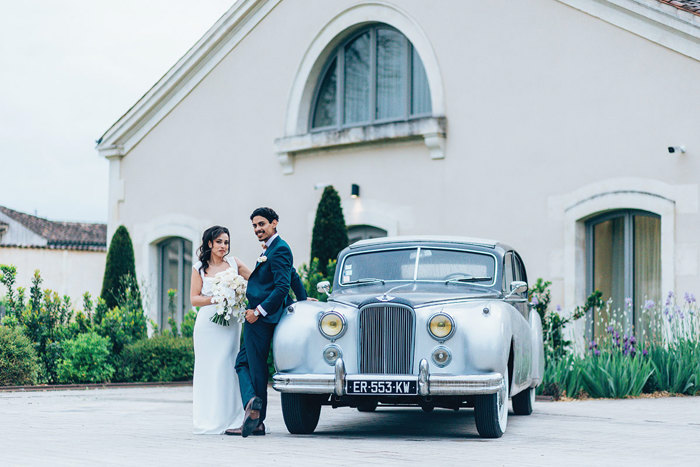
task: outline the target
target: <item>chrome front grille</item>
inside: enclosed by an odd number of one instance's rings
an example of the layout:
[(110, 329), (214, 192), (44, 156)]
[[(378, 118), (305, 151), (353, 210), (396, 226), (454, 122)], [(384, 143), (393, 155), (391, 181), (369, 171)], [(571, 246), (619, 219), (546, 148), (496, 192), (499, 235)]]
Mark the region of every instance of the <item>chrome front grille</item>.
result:
[(414, 340), (414, 310), (407, 306), (392, 304), (373, 304), (363, 307), (360, 311), (360, 372), (364, 374), (412, 374), (412, 364)]

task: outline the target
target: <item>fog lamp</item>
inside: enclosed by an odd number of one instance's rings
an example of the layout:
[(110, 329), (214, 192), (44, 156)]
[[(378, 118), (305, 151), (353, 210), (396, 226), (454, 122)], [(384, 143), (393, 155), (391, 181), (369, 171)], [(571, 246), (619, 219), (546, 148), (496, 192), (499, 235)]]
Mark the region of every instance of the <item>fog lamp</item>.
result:
[(334, 340), (342, 336), (345, 331), (345, 320), (343, 316), (336, 312), (326, 312), (321, 317), (319, 321), (319, 331), (328, 339)]
[(432, 359), (435, 364), (439, 367), (443, 367), (447, 366), (450, 362), (452, 357), (450, 351), (446, 347), (440, 346), (434, 349), (432, 355)]
[(342, 351), (338, 346), (334, 345), (328, 345), (323, 351), (323, 358), (329, 365), (333, 366), (338, 359), (338, 358), (342, 357)]
[(454, 322), (449, 315), (442, 313), (437, 313), (431, 317), (428, 323), (428, 329), (431, 335), (436, 339), (440, 341), (447, 340), (454, 333)]

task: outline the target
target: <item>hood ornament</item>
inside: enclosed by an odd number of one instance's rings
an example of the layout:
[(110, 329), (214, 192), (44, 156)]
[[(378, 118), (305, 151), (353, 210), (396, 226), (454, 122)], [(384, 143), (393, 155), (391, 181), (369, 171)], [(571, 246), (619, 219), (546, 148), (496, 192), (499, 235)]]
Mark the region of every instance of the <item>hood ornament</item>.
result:
[(376, 297), (376, 299), (382, 302), (387, 302), (392, 300), (396, 298), (395, 297), (384, 294), (384, 295)]

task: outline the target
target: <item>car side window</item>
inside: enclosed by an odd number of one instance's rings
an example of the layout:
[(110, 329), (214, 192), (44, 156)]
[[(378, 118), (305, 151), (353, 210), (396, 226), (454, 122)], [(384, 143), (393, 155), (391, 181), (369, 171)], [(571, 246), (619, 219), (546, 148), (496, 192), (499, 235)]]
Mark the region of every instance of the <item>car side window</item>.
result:
[(513, 270), (513, 255), (509, 252), (505, 254), (504, 261), (503, 286), (504, 293), (509, 293), (511, 284), (514, 279)]

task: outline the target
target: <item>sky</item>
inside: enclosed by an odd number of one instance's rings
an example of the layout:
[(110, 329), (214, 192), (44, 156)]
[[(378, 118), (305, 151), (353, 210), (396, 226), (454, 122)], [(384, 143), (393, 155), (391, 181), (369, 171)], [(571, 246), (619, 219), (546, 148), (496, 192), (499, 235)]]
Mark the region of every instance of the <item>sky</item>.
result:
[(225, 13), (235, 0), (0, 0), (0, 156), (0, 205), (53, 220), (107, 222), (108, 162), (95, 151), (95, 141), (165, 74), (170, 67)]

